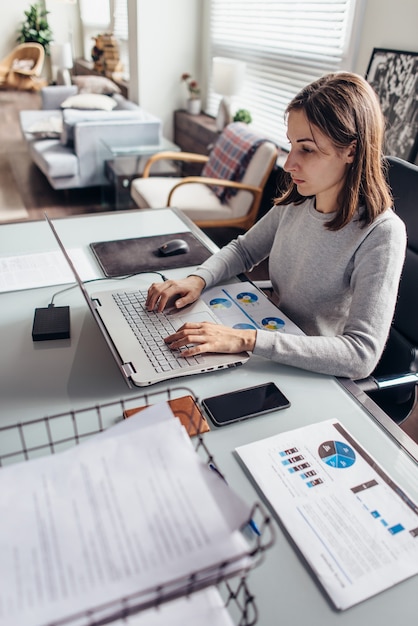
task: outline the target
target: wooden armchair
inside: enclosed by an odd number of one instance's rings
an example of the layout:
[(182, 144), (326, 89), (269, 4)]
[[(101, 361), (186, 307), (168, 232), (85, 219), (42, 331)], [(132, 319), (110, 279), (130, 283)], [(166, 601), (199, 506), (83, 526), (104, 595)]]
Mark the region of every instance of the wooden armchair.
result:
[[(155, 208), (169, 206), (174, 206), (181, 210), (201, 228), (216, 227), (235, 227), (245, 229), (250, 228), (256, 220), (265, 185), (277, 159), (278, 153), (277, 146), (272, 142), (263, 138), (257, 138), (252, 132), (252, 154), (245, 162), (241, 178), (233, 175), (226, 178), (205, 175), (205, 171), (210, 171), (209, 167), (211, 162), (216, 166), (218, 157), (226, 159), (222, 152), (222, 134), (218, 140), (209, 156), (185, 152), (164, 152), (153, 155), (146, 163), (142, 178), (135, 179), (131, 185), (131, 197), (139, 208)], [(185, 162), (200, 163), (204, 165), (201, 176), (176, 177), (172, 178), (150, 176), (153, 165), (163, 159)], [(229, 129), (230, 139), (234, 144), (234, 133), (241, 133), (243, 124), (231, 124)], [(223, 170), (221, 166), (218, 170), (222, 174)], [(244, 129), (245, 134), (251, 132)]]
[(34, 42), (30, 43), (23, 43), (16, 46), (12, 52), (0, 61), (0, 86), (14, 89), (27, 90), (37, 89), (44, 84), (38, 80), (43, 68), (45, 57), (45, 52), (42, 45)]

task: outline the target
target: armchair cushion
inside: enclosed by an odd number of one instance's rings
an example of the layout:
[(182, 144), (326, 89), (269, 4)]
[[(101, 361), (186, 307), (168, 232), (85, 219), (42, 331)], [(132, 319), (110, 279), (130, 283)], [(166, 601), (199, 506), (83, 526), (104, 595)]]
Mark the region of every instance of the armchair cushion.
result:
[[(202, 169), (201, 176), (211, 178), (218, 178), (224, 180), (229, 180), (237, 182), (241, 181), (254, 154), (258, 146), (266, 140), (261, 138), (250, 130), (247, 125), (241, 122), (228, 124), (218, 139), (211, 153), (208, 161)], [(237, 189), (226, 188), (222, 186), (212, 186), (212, 190), (217, 196), (221, 202), (225, 202), (237, 193)]]
[(31, 70), (34, 66), (36, 62), (32, 59), (25, 59), (21, 58), (23, 59), (14, 59), (11, 67), (12, 71), (27, 71)]
[[(205, 219), (208, 213), (215, 219), (223, 220), (235, 217), (234, 212), (228, 204), (222, 204), (219, 199), (212, 191), (209, 186), (201, 183), (191, 183), (177, 189), (175, 193), (174, 206), (179, 206), (184, 213), (193, 221), (197, 221)], [(155, 178), (152, 177), (143, 179), (137, 179), (132, 182), (131, 189), (131, 193), (136, 205), (141, 208), (154, 207), (163, 207), (167, 206), (167, 198), (173, 186), (183, 180), (182, 178), (172, 177), (161, 177)]]

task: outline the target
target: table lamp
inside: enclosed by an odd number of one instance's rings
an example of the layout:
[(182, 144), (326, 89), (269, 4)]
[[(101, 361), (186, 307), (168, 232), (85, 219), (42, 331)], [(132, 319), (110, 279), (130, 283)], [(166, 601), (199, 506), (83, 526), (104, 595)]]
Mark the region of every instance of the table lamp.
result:
[(69, 70), (73, 67), (72, 49), (71, 44), (69, 42), (62, 44), (56, 44), (58, 43), (51, 44), (50, 50), (51, 54), (51, 64), (57, 68), (56, 84), (61, 85), (71, 85), (71, 78)]
[(236, 95), (242, 87), (244, 79), (245, 69), (245, 64), (244, 62), (222, 57), (214, 57), (212, 61), (212, 74), (213, 88), (215, 92), (223, 96), (220, 103), (216, 120), (216, 127), (218, 131), (222, 131), (224, 127), (232, 121), (231, 106), (230, 97)]

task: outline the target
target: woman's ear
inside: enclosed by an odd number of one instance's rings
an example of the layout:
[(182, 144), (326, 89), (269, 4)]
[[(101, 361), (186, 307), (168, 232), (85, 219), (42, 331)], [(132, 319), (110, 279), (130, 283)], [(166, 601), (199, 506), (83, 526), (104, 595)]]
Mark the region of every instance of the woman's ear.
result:
[(356, 152), (357, 144), (357, 140), (355, 140), (351, 142), (351, 144), (347, 147), (346, 152), (346, 162), (351, 164), (354, 160)]

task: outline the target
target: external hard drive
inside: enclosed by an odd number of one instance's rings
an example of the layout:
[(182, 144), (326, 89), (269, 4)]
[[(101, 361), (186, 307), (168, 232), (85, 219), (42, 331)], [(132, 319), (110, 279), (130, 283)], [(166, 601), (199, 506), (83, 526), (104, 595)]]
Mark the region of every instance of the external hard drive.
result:
[(70, 337), (70, 311), (69, 306), (57, 307), (50, 306), (46, 308), (36, 308), (33, 324), (32, 335), (33, 341), (39, 341), (61, 339), (65, 339)]

